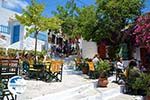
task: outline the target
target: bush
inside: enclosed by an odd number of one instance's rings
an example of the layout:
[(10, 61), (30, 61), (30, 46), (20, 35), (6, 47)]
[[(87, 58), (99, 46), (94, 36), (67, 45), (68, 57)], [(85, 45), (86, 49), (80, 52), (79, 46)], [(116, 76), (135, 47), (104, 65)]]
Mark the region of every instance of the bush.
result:
[(6, 53), (6, 49), (4, 48), (0, 48), (0, 56), (5, 56)]
[(95, 70), (99, 72), (108, 72), (106, 71), (110, 70), (110, 64), (108, 60), (101, 60), (98, 62), (97, 63), (95, 67)]
[(150, 96), (150, 74), (142, 73), (141, 73), (139, 77), (136, 78), (134, 82), (131, 83), (132, 88), (138, 90), (142, 90), (146, 93), (143, 93)]

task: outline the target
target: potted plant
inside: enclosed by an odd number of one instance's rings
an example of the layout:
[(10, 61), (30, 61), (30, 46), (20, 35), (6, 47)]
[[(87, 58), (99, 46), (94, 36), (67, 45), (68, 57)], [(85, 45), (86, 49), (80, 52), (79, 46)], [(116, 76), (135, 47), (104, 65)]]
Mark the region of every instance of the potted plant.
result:
[(88, 74), (89, 68), (87, 63), (86, 63), (88, 60), (88, 58), (84, 58), (86, 59), (81, 59), (80, 67), (81, 67), (83, 75), (84, 74)]
[(110, 68), (110, 64), (108, 60), (101, 60), (98, 62), (97, 63), (95, 67), (95, 70), (99, 73), (98, 86), (101, 87), (107, 87), (108, 81), (108, 76), (107, 78), (108, 72), (108, 71)]
[[(144, 100), (150, 100), (150, 74), (142, 73), (141, 73), (139, 77), (136, 78), (134, 82), (133, 82), (131, 86), (132, 86), (132, 88), (137, 90), (139, 92), (137, 93), (144, 96)], [(142, 92), (140, 91), (138, 90), (142, 90)]]
[(76, 66), (75, 70), (80, 70), (81, 72), (81, 66), (80, 68), (81, 62), (81, 58), (78, 57), (74, 59), (75, 65)]

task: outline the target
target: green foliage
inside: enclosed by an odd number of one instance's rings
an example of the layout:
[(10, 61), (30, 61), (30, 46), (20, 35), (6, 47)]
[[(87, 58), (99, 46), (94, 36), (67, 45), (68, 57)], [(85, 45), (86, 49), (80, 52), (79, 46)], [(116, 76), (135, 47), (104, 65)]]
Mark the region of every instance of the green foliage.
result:
[[(124, 38), (124, 33), (121, 32), (121, 30), (125, 28), (125, 26), (129, 24), (130, 22), (134, 22), (135, 18), (141, 14), (141, 9), (143, 6), (143, 0), (96, 0), (97, 10), (97, 14), (100, 23), (99, 28), (100, 26), (99, 31), (106, 35), (107, 35), (107, 37), (112, 43), (117, 44), (118, 44), (124, 41), (123, 36)], [(99, 34), (101, 34), (100, 32)]]
[(83, 59), (79, 59), (81, 60), (80, 67), (80, 68), (85, 67), (89, 68), (88, 67), (88, 63), (87, 65), (88, 58), (81, 58)]
[(29, 36), (32, 33), (36, 33), (36, 32), (38, 33), (40, 31), (45, 31), (49, 29), (54, 30), (59, 29), (61, 24), (62, 24), (62, 22), (59, 18), (55, 17), (49, 18), (42, 16), (42, 14), (44, 10), (44, 6), (43, 4), (39, 4), (34, 0), (32, 0), (32, 2), (30, 6), (26, 6), (28, 7), (25, 9), (23, 9), (23, 14), (21, 15), (16, 15), (17, 20), (22, 24), (26, 26), (27, 26), (27, 34), (25, 35)]
[(96, 17), (96, 12), (95, 7), (91, 5), (92, 6), (82, 7), (84, 8), (79, 8), (77, 7), (75, 2), (69, 1), (67, 2), (65, 7), (61, 6), (58, 6), (57, 8), (57, 12), (54, 12), (54, 15), (58, 17), (64, 21), (64, 23), (62, 25), (62, 31), (68, 35), (69, 37), (73, 37), (82, 36), (84, 39), (89, 40), (94, 38), (97, 34), (94, 34), (94, 33), (97, 28), (97, 26), (96, 26), (98, 21)]
[(110, 68), (110, 64), (108, 60), (101, 60), (98, 62), (97, 63), (95, 67), (96, 71), (101, 72), (107, 72)]
[(146, 95), (149, 95), (150, 97), (150, 75), (148, 74), (142, 73), (141, 72), (140, 77), (136, 78), (134, 82), (132, 84), (132, 88), (134, 89), (138, 89), (136, 90), (141, 89), (142, 89), (146, 91)]
[(6, 56), (6, 48), (0, 48), (0, 56)]
[(70, 36), (81, 36), (85, 39), (88, 40), (92, 40), (98, 42), (99, 42), (103, 39), (107, 39), (111, 41), (114, 44), (118, 44), (122, 42), (124, 42), (125, 36), (126, 35), (122, 32), (121, 32), (129, 23), (134, 22), (135, 18), (139, 15), (141, 14), (141, 9), (143, 6), (143, 0), (96, 0), (96, 5), (92, 5), (80, 8), (76, 6), (76, 3), (72, 0), (67, 2), (65, 7), (61, 6), (58, 6), (57, 8), (57, 12), (54, 12), (54, 15), (63, 20), (65, 22), (62, 24), (62, 28), (63, 32)]
[(5, 86), (4, 85), (0, 80), (0, 95), (2, 95), (2, 92)]
[(44, 6), (43, 4), (39, 4), (34, 1), (36, 0), (32, 0), (32, 2), (30, 6), (26, 6), (28, 7), (25, 9), (23, 9), (23, 14), (19, 16), (20, 15), (16, 15), (17, 20), (22, 24), (26, 26), (27, 26), (27, 30), (28, 34), (26, 35), (28, 35), (34, 32), (38, 32), (42, 30), (42, 25), (41, 23), (43, 22), (44, 16), (43, 18), (42, 13), (44, 10)]
[(67, 1), (66, 5), (64, 6), (60, 6), (60, 5), (57, 7), (57, 11), (52, 13), (54, 14), (54, 15), (63, 21), (63, 24), (61, 26), (63, 33), (67, 34), (68, 37), (74, 37), (76, 33), (77, 20), (76, 19), (77, 14), (76, 11), (78, 9), (75, 2), (73, 1), (75, 0), (70, 0), (72, 1)]
[(97, 37), (97, 34), (95, 30), (97, 30), (98, 18), (97, 20), (96, 14), (96, 10), (94, 6), (92, 5), (90, 6), (89, 6), (78, 9), (77, 13), (78, 11), (78, 13), (77, 19), (78, 25), (76, 29), (76, 33), (75, 31), (76, 34), (81, 36), (86, 40), (91, 40), (89, 39), (95, 40), (95, 37)]
[[(51, 18), (47, 18), (43, 16), (42, 15), (42, 14), (44, 10), (44, 5), (42, 4), (37, 3), (35, 0), (32, 0), (31, 3), (32, 4), (26, 7), (28, 8), (24, 9), (23, 10), (23, 14), (21, 16), (17, 15), (16, 16), (17, 20), (22, 24), (26, 26), (27, 26), (27, 32), (26, 36), (28, 36), (33, 33), (35, 33), (35, 40), (36, 38), (35, 45), (35, 56), (36, 58), (37, 44), (37, 36), (40, 31), (53, 30), (59, 29), (61, 24), (62, 24), (62, 22), (59, 18), (55, 17)], [(35, 62), (36, 64), (36, 60), (35, 58)]]

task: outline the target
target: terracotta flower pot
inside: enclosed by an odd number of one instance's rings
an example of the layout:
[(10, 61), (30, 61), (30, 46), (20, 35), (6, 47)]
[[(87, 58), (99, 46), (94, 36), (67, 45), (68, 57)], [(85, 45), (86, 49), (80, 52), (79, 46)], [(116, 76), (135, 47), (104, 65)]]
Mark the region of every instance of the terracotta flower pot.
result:
[(98, 87), (107, 87), (108, 83), (108, 79), (106, 78), (99, 77), (98, 82)]

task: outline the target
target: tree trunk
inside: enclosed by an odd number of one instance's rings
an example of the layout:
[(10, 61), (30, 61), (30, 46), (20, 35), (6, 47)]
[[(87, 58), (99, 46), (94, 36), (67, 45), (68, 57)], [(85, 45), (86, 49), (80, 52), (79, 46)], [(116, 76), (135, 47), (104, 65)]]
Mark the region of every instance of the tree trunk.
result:
[(77, 39), (76, 44), (77, 48), (76, 46), (77, 54), (77, 56), (80, 57), (81, 55), (79, 43), (79, 39)]
[(35, 55), (34, 60), (34, 64), (38, 63), (37, 62), (36, 55), (37, 57), (37, 39), (38, 31), (36, 31), (35, 36), (35, 46), (34, 57)]

